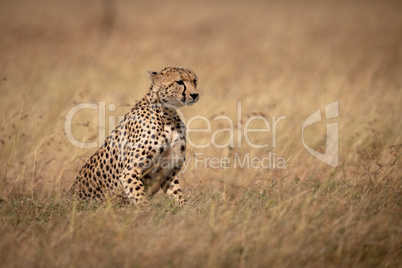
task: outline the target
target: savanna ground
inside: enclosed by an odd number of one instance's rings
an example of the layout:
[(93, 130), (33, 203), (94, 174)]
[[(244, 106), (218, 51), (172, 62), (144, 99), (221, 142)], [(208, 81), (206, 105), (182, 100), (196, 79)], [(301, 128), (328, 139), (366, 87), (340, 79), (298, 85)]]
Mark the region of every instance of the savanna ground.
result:
[[(2, 1), (0, 5), (0, 103), (1, 107), (0, 144), (0, 262), (2, 267), (109, 267), (113, 266), (138, 267), (329, 267), (402, 267), (402, 182), (401, 178), (402, 110), (402, 6), (400, 1), (243, 1), (88, 1)], [(187, 147), (189, 167), (180, 177), (183, 190), (188, 197), (188, 205), (180, 209), (160, 192), (153, 198), (149, 208), (123, 207), (114, 204), (76, 203), (66, 194), (82, 164), (97, 148), (83, 149), (70, 144), (65, 134), (65, 117), (76, 104), (93, 103), (98, 105), (96, 110), (87, 109), (77, 112), (72, 121), (72, 132), (79, 141), (97, 142), (102, 135), (147, 92), (150, 82), (146, 76), (146, 69), (159, 70), (166, 66), (181, 66), (193, 69), (199, 77), (201, 99), (195, 106), (182, 108), (186, 121), (199, 114), (211, 120), (211, 132), (189, 134), (193, 143), (210, 144), (208, 148)], [(305, 129), (305, 139), (310, 147), (325, 153), (326, 123), (339, 123), (339, 166), (332, 167), (311, 156), (304, 148), (301, 139), (301, 126), (310, 114), (335, 100), (339, 101), (339, 117), (318, 123)], [(242, 132), (245, 123), (252, 115), (260, 115), (272, 122), (271, 117), (287, 116), (278, 125), (274, 147), (272, 125), (270, 133), (249, 133), (250, 140), (257, 144), (269, 143), (267, 148), (254, 148), (248, 145)], [(286, 169), (233, 166), (236, 156), (266, 157), (270, 152), (286, 159)], [(227, 157), (231, 162), (226, 169), (207, 162), (196, 165), (195, 154), (199, 157)], [(233, 119), (234, 144), (224, 145), (231, 139), (230, 132), (224, 131), (214, 136), (213, 132), (230, 126), (227, 120), (217, 119), (217, 115), (225, 115)], [(206, 128), (205, 121), (193, 121), (192, 128)], [(106, 112), (99, 125), (98, 116), (103, 101)], [(255, 120), (249, 127), (263, 128), (262, 121)], [(217, 148), (211, 145), (212, 138), (225, 147)], [(238, 124), (238, 101), (242, 110)], [(117, 109), (109, 109), (109, 104), (114, 104)]]

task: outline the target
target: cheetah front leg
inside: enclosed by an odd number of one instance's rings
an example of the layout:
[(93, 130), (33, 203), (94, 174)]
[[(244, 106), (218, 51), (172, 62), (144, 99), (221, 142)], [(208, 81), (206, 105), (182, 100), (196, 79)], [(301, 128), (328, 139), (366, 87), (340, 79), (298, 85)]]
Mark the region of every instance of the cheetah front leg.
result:
[(186, 200), (185, 196), (183, 194), (179, 184), (179, 181), (176, 175), (180, 171), (181, 167), (175, 167), (166, 178), (164, 182), (161, 186), (162, 190), (168, 195), (174, 197), (175, 201), (181, 206), (185, 205), (187, 201)]
[(148, 206), (148, 201), (146, 197), (144, 184), (141, 179), (142, 173), (141, 169), (137, 168), (129, 167), (124, 170), (122, 174), (120, 179), (123, 185), (125, 193), (130, 201), (132, 203), (140, 207), (144, 207)]

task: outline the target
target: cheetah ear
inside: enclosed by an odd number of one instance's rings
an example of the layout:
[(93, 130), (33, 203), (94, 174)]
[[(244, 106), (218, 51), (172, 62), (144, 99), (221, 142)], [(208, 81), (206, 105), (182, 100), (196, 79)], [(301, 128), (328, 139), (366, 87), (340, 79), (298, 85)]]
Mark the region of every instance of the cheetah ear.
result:
[(149, 78), (150, 78), (152, 82), (153, 84), (156, 80), (158, 75), (158, 73), (154, 71), (148, 70), (147, 73)]

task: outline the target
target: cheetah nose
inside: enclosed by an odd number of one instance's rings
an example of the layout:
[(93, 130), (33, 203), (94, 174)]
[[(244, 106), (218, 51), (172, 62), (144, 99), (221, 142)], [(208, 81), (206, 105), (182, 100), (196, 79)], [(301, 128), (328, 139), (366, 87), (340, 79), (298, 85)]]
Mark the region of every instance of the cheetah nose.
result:
[(200, 95), (197, 93), (191, 93), (190, 95), (193, 99), (194, 100)]

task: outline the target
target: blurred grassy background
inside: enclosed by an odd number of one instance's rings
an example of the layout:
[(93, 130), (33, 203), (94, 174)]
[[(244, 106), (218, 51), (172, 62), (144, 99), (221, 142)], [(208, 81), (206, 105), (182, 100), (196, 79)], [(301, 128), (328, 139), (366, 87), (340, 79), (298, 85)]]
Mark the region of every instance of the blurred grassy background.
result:
[[(0, 151), (0, 173), (1, 227), (0, 259), (3, 263), (18, 266), (32, 263), (42, 266), (52, 261), (56, 266), (96, 265), (219, 266), (237, 264), (242, 266), (349, 265), (401, 265), (401, 173), (402, 41), (402, 5), (400, 1), (157, 1), (11, 1), (1, 0), (0, 5)], [(150, 82), (146, 76), (146, 69), (159, 70), (167, 66), (180, 66), (193, 69), (199, 77), (201, 99), (196, 106), (182, 108), (186, 120), (198, 114), (211, 119), (222, 114), (237, 120), (237, 102), (241, 101), (243, 122), (256, 113), (268, 117), (285, 115), (287, 119), (278, 124), (277, 148), (272, 148), (271, 135), (255, 134), (251, 139), (257, 143), (269, 142), (270, 148), (255, 150), (245, 143), (240, 147), (199, 149), (188, 147), (187, 158), (197, 153), (219, 157), (249, 154), (262, 157), (273, 151), (287, 160), (286, 170), (191, 168), (181, 176), (181, 184), (190, 201), (189, 207), (177, 210), (160, 193), (147, 211), (117, 209), (109, 206), (77, 208), (66, 201), (64, 195), (82, 164), (96, 150), (75, 148), (64, 136), (64, 120), (69, 110), (77, 104), (103, 102), (116, 105), (116, 111), (107, 110), (106, 117), (124, 115), (148, 90)], [(301, 140), (301, 126), (309, 115), (335, 100), (339, 100), (339, 167), (333, 168), (312, 157), (303, 147)], [(73, 132), (79, 140), (97, 141), (98, 133), (97, 111), (81, 111), (73, 119)], [(310, 147), (323, 151), (325, 144), (325, 121), (306, 132)], [(210, 142), (211, 133), (191, 135), (192, 140), (202, 144)], [(213, 131), (228, 126), (220, 120), (212, 122)], [(227, 137), (217, 135), (220, 144), (227, 142)], [(134, 240), (143, 242), (144, 246), (135, 245)]]

